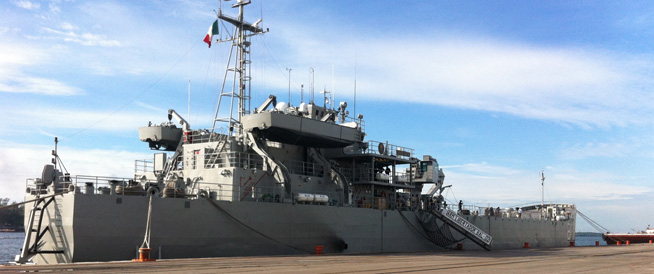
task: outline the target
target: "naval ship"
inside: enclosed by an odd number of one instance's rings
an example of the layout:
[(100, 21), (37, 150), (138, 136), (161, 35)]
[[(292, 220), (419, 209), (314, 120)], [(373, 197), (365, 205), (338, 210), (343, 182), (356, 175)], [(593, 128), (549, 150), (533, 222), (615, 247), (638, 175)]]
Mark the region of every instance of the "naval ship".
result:
[(368, 140), (362, 115), (350, 116), (346, 101), (336, 105), (304, 103), (294, 106), (271, 95), (253, 110), (250, 106), (250, 53), (251, 37), (268, 32), (259, 26), (261, 21), (250, 23), (244, 20), (244, 7), (251, 2), (240, 0), (231, 6), (239, 11), (235, 18), (218, 12), (218, 20), (235, 28), (232, 36), (220, 42), (231, 45), (230, 60), (224, 78), (235, 80), (222, 86), (212, 128), (194, 130), (187, 121), (172, 108), (167, 114), (168, 121), (139, 128), (139, 138), (154, 151), (152, 161), (135, 161), (135, 175), (129, 178), (75, 175), (68, 173), (58, 155), (56, 137), (52, 164), (45, 165), (39, 178), (28, 179), (25, 201), (25, 220), (26, 236), (21, 253), (16, 256), (16, 263), (47, 264), (138, 259), (143, 260), (184, 258), (302, 254), (361, 254), (444, 251), (451, 249), (483, 249), (488, 250), (531, 247), (561, 247), (574, 243), (576, 211), (574, 204), (536, 204), (517, 209), (446, 205), (442, 194), (445, 175), (437, 160), (429, 155), (418, 156), (414, 149), (384, 141)]

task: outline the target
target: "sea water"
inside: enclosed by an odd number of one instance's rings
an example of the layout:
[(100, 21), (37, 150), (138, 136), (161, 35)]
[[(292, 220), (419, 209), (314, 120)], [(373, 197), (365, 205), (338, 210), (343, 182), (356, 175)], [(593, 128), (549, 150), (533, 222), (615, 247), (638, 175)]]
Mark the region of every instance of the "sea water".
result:
[(24, 232), (0, 232), (0, 265), (3, 264), (14, 261), (16, 255), (20, 254), (20, 250), (22, 247), (25, 235)]
[(598, 245), (605, 246), (607, 245), (600, 235), (597, 236), (575, 236), (575, 245), (578, 246), (595, 246), (597, 241), (600, 244)]

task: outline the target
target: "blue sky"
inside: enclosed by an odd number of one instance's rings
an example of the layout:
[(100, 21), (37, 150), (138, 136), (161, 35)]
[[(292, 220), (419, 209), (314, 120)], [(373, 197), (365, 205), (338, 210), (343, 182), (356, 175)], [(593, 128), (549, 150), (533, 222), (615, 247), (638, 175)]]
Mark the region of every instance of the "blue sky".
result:
[[(356, 73), (357, 93), (356, 112), (364, 115), (368, 140), (385, 141), (414, 149), (418, 155), (429, 154), (438, 159), (452, 188), (446, 194), (450, 202), (508, 207), (541, 200), (540, 171), (545, 171), (545, 200), (577, 204), (578, 209), (612, 231), (628, 232), (654, 223), (654, 135), (654, 96), (652, 92), (654, 5), (647, 1), (318, 1), (256, 1), (247, 7), (246, 19), (254, 23), (259, 17), (271, 32), (252, 39), (253, 105), (257, 105), (270, 94), (277, 94), (280, 101), (288, 101), (288, 71), (291, 67), (291, 104), (300, 104), (300, 85), (305, 85), (305, 99), (310, 97), (311, 67), (315, 69), (316, 98), (323, 87), (334, 93), (337, 101), (347, 101), (353, 114), (353, 90)], [(54, 136), (60, 136), (60, 154), (71, 174), (131, 176), (134, 159), (152, 158), (146, 144), (138, 141), (137, 127), (165, 121), (167, 109), (173, 108), (186, 117), (194, 128), (210, 127), (218, 96), (217, 91), (229, 48), (227, 44), (214, 44), (210, 50), (202, 41), (215, 16), (219, 1), (3, 1), (0, 6), (0, 134), (0, 196), (21, 200), (26, 177), (39, 177), (42, 165), (49, 162)], [(593, 231), (580, 217), (576, 230)], [(188, 83), (191, 79), (191, 112), (188, 118)], [(236, 16), (236, 11), (223, 4), (225, 13)]]

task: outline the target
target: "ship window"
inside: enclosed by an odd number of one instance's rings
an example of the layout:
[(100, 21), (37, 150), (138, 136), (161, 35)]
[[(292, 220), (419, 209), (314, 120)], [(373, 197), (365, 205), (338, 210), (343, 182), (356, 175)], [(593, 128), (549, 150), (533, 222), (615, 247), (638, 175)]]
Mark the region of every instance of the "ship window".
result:
[(424, 172), (426, 172), (430, 162), (428, 162), (424, 161), (426, 162), (421, 162), (421, 170)]

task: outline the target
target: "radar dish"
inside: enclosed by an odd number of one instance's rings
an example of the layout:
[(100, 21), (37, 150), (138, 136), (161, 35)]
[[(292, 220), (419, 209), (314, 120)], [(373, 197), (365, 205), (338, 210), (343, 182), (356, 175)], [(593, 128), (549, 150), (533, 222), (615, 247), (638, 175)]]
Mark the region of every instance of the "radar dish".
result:
[(45, 165), (42, 172), (42, 181), (44, 185), (48, 185), (52, 183), (55, 180), (56, 174), (55, 170), (54, 165), (53, 165), (47, 164), (49, 165)]

